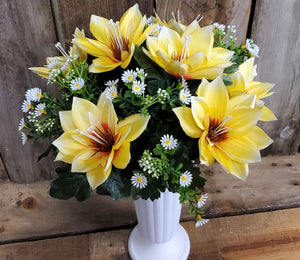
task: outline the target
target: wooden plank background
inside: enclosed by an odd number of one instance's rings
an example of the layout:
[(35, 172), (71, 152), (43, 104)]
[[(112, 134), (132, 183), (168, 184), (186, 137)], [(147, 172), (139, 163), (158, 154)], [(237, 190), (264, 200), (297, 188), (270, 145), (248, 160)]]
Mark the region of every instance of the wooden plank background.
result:
[[(20, 108), (27, 88), (38, 86), (45, 90), (46, 82), (26, 69), (31, 66), (43, 66), (46, 57), (57, 54), (54, 45), (58, 39), (67, 46), (72, 37), (75, 27), (84, 28), (87, 34), (90, 14), (95, 14), (115, 19), (119, 19), (126, 9), (133, 5), (137, 1), (131, 0), (40, 0), (34, 0), (26, 2), (19, 0), (7, 0), (0, 3), (0, 21), (2, 30), (0, 32), (1, 47), (0, 52), (1, 61), (0, 68), (0, 114), (2, 122), (0, 126), (0, 154), (4, 164), (1, 176), (6, 173), (13, 182), (27, 183), (45, 179), (50, 179), (55, 175), (52, 158), (43, 159), (41, 163), (36, 163), (38, 155), (45, 149), (45, 145), (38, 144), (32, 145), (28, 144), (23, 147), (17, 132), (17, 126), (22, 115)], [(261, 49), (260, 56), (257, 60), (258, 66), (258, 80), (276, 83), (274, 96), (267, 99), (267, 104), (275, 113), (279, 120), (275, 122), (264, 123), (262, 126), (274, 140), (274, 144), (267, 149), (263, 154), (293, 154), (297, 152), (300, 143), (299, 82), (299, 60), (300, 56), (299, 43), (299, 22), (300, 2), (296, 0), (290, 0), (284, 1), (276, 0), (272, 2), (265, 0), (260, 1), (216, 0), (203, 1), (199, 0), (138, 0), (141, 11), (148, 15), (152, 14), (155, 7), (159, 16), (168, 20), (179, 8), (181, 16), (186, 23), (190, 22), (199, 14), (204, 17), (200, 24), (203, 26), (215, 22), (231, 25), (235, 24), (238, 32), (237, 36), (240, 41), (244, 41), (246, 35), (251, 32), (247, 29), (253, 27), (251, 36)], [(253, 21), (249, 17), (254, 17)]]

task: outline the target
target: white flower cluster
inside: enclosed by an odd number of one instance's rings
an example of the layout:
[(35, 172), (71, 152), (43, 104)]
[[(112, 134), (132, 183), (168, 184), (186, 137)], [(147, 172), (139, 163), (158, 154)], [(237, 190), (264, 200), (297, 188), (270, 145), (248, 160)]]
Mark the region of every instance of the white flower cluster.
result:
[(163, 104), (169, 96), (169, 95), (166, 90), (159, 88), (157, 92), (157, 94), (159, 102)]
[(258, 57), (260, 56), (258, 56), (259, 52), (259, 47), (255, 44), (254, 43), (252, 39), (246, 39), (246, 48), (253, 56)]
[(138, 159), (139, 166), (144, 170), (142, 171), (146, 172), (150, 174), (153, 173), (154, 165), (154, 163), (152, 161), (152, 154), (149, 150), (145, 150), (143, 154), (143, 155), (139, 161)]
[(220, 24), (216, 22), (216, 23), (213, 24), (215, 27), (216, 28), (222, 31), (224, 35), (225, 33), (226, 26), (224, 24)]

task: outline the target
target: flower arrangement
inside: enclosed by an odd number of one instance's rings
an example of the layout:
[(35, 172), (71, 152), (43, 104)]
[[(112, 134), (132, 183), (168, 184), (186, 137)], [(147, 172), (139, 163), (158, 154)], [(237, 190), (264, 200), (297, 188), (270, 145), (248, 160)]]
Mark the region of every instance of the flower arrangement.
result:
[(256, 75), (254, 56), (258, 56), (258, 48), (251, 40), (247, 40), (245, 45), (236, 45), (235, 27), (216, 24), (204, 27), (199, 27), (199, 19), (194, 20), (191, 24), (185, 25), (174, 18), (167, 22), (157, 16), (146, 19), (139, 10), (137, 3), (124, 13), (119, 23), (93, 14), (90, 20), (90, 30), (96, 39), (86, 38), (84, 32), (76, 28), (69, 53), (65, 51), (59, 42), (55, 45), (63, 56), (48, 57), (45, 66), (29, 68), (35, 73), (48, 80), (48, 85), (53, 85), (61, 90), (61, 95), (54, 97), (39, 88), (28, 89), (21, 109), (27, 115), (26, 120), (22, 118), (18, 128), (24, 145), (27, 139), (34, 140), (40, 138), (50, 140), (49, 148), (38, 159), (53, 153), (58, 161), (64, 161), (65, 165), (56, 169), (58, 176), (51, 184), (50, 195), (59, 199), (67, 199), (74, 197), (79, 201), (87, 200), (93, 190), (102, 195), (110, 195), (114, 200), (127, 197), (156, 200), (165, 189), (180, 193), (180, 203), (189, 202), (191, 214), (195, 214), (196, 227), (207, 223), (202, 208), (207, 198), (203, 191), (205, 179), (200, 176), (199, 168), (194, 166), (194, 160), (200, 158), (200, 163), (210, 166), (216, 159), (225, 171), (245, 180), (248, 174), (248, 163), (260, 161), (260, 150), (268, 146), (272, 141), (257, 124), (258, 120), (267, 121), (276, 120), (275, 116), (264, 104), (263, 98), (271, 95), (272, 84), (259, 82), (253, 80)]

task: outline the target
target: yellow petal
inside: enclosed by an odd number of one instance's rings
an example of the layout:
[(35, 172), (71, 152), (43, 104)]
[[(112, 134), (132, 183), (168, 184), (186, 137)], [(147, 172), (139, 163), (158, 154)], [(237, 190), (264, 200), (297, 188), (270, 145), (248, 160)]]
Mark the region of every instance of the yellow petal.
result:
[(189, 67), (189, 71), (197, 70), (198, 69), (206, 65), (207, 61), (207, 59), (205, 55), (200, 51), (194, 54), (181, 62), (184, 64), (187, 64)]
[(212, 155), (219, 163), (225, 171), (225, 172), (230, 173), (232, 170), (233, 165), (232, 160), (230, 157), (215, 145), (214, 146), (208, 145), (207, 147), (210, 152)]
[(60, 152), (59, 152), (56, 157), (54, 161), (62, 161), (66, 163), (72, 164), (72, 163), (74, 156), (66, 155)]
[[(76, 40), (75, 44), (81, 49), (92, 55), (96, 57), (99, 57), (103, 55), (107, 55), (107, 51), (106, 51), (103, 49), (108, 47), (107, 46), (100, 42), (95, 40), (86, 38), (84, 38)], [(100, 47), (102, 48), (99, 48)]]
[(125, 51), (122, 51), (121, 56), (122, 63), (121, 66), (123, 69), (127, 68), (127, 67), (129, 64), (131, 60), (134, 53), (134, 48), (135, 48), (133, 44), (132, 44), (130, 48), (130, 51), (129, 52)]
[(60, 121), (62, 129), (66, 132), (66, 131), (75, 130), (75, 127), (73, 123), (72, 116), (72, 112), (70, 111), (60, 111), (59, 114)]
[(208, 130), (209, 124), (209, 115), (207, 114), (208, 108), (208, 104), (204, 98), (200, 97), (196, 97), (192, 96), (191, 101), (191, 107), (192, 113), (194, 120), (200, 129), (204, 130)]
[(204, 77), (201, 82), (196, 91), (196, 95), (200, 97), (203, 97), (205, 92), (206, 92), (206, 89), (209, 85), (209, 83)]
[(135, 114), (125, 118), (125, 119), (119, 122), (118, 125), (120, 129), (125, 126), (128, 126), (128, 124), (131, 128), (131, 130), (129, 134), (126, 139), (131, 142), (132, 141), (139, 137), (143, 132), (145, 130), (150, 119), (150, 116), (146, 116), (139, 114)]
[(201, 163), (207, 165), (205, 166), (210, 166), (215, 160), (214, 156), (213, 156), (208, 148), (208, 142), (206, 141), (206, 137), (208, 132), (206, 131), (204, 131), (200, 139), (199, 140), (199, 144), (198, 142), (200, 154), (200, 161)]
[(239, 70), (238, 71), (243, 76), (246, 86), (250, 81), (254, 80), (253, 79), (256, 75), (256, 64), (254, 67), (254, 57), (253, 57), (249, 59), (248, 59), (243, 63), (239, 66)]
[(235, 52), (219, 47), (214, 47), (211, 52), (208, 56), (208, 66), (216, 66), (224, 68), (231, 66), (233, 64), (230, 60), (234, 53)]
[(134, 44), (140, 46), (152, 32), (155, 29), (156, 25), (157, 24), (154, 24), (150, 26), (145, 29), (144, 32), (140, 35), (137, 34), (136, 33), (135, 38), (133, 42)]
[(100, 166), (88, 171), (87, 172), (87, 178), (89, 183), (93, 190), (97, 188), (100, 185), (106, 181), (109, 176), (111, 172), (111, 167), (105, 172), (103, 167), (101, 166)]
[(186, 78), (191, 79), (204, 79), (202, 78), (210, 79), (214, 79), (218, 77), (218, 76), (222, 76), (223, 72), (224, 69), (220, 67), (214, 66), (210, 67), (206, 67), (200, 68), (194, 71), (188, 73)]
[(74, 97), (73, 99), (72, 110), (72, 114), (73, 122), (76, 128), (82, 130), (86, 131), (91, 125), (88, 114), (90, 112), (99, 118), (99, 110), (98, 110), (96, 105), (95, 105), (91, 102), (85, 99)]
[(105, 29), (106, 26), (109, 21), (108, 19), (99, 16), (93, 15), (91, 15), (90, 22), (89, 27), (90, 25), (90, 32), (94, 35), (96, 39), (102, 42), (107, 43), (107, 39)]
[(179, 120), (181, 126), (184, 132), (189, 136), (193, 138), (198, 138), (201, 136), (202, 132), (202, 131), (198, 126), (193, 117), (191, 109), (187, 107), (176, 107), (178, 108), (174, 108), (173, 110)]
[(131, 129), (131, 125), (124, 125), (123, 127), (119, 128), (119, 130), (117, 140), (115, 140), (115, 145), (113, 147), (114, 150), (118, 150), (123, 143), (128, 137), (129, 133), (130, 135)]
[(139, 25), (142, 19), (142, 15), (139, 9), (138, 4), (135, 4), (135, 5), (128, 9), (122, 16), (119, 23), (121, 32), (121, 34), (127, 38), (128, 39), (132, 37), (136, 29)]
[[(234, 95), (234, 96), (230, 98), (228, 105), (228, 111), (244, 107), (254, 109), (256, 104), (256, 97), (257, 96), (253, 95), (246, 94), (242, 92), (237, 95)], [(239, 92), (234, 92), (237, 93)]]
[(114, 157), (112, 162), (115, 167), (119, 169), (125, 169), (130, 161), (131, 157), (130, 152), (130, 143), (129, 141), (125, 141), (118, 150), (115, 150)]
[(228, 93), (226, 88), (221, 77), (219, 77), (212, 81), (206, 89), (206, 90), (203, 97), (204, 97), (207, 102), (209, 109), (209, 116), (214, 119), (221, 121), (223, 120), (226, 114), (227, 110), (227, 105), (229, 101)]
[[(195, 29), (191, 34), (193, 40), (192, 41), (189, 46), (189, 48), (192, 52), (193, 55), (193, 50), (199, 50), (201, 51), (207, 56), (210, 52), (213, 46), (213, 26), (206, 26), (206, 27)], [(184, 32), (183, 37), (185, 34)]]
[(258, 95), (257, 96), (257, 98), (260, 99), (267, 97), (273, 94), (273, 92), (269, 92), (274, 86), (275, 85), (267, 82), (263, 82), (251, 81), (246, 86), (246, 91), (252, 94)]
[(31, 67), (28, 69), (32, 71), (41, 77), (46, 78), (48, 78), (49, 77), (50, 69), (42, 67)]
[(112, 59), (113, 58), (106, 56), (102, 56), (104, 57), (94, 59), (92, 64), (89, 69), (90, 72), (99, 73), (108, 71), (112, 70), (120, 65), (121, 65), (121, 61), (116, 61)]
[(264, 106), (263, 106), (262, 110), (262, 114), (259, 120), (264, 121), (272, 121), (277, 120), (276, 116), (274, 114), (268, 107)]
[(254, 142), (258, 149), (263, 149), (270, 145), (273, 141), (262, 129), (257, 126), (255, 126), (249, 133), (246, 137), (247, 138), (248, 138), (253, 142)]
[(229, 156), (231, 159), (236, 161), (245, 163), (260, 162), (261, 160), (260, 154), (258, 148), (255, 143), (250, 140), (249, 138), (245, 137), (241, 137), (233, 139), (229, 138), (216, 144), (216, 146)]
[(233, 137), (235, 137), (243, 135), (248, 134), (257, 123), (260, 117), (262, 112), (260, 110), (248, 108), (238, 108), (240, 109), (236, 109), (229, 112), (229, 115), (232, 116), (228, 121), (226, 125), (233, 130), (229, 131), (228, 136)]
[(243, 92), (245, 89), (245, 84), (244, 80), (242, 76), (239, 72), (232, 73), (234, 74), (229, 75), (232, 80), (232, 85), (230, 86), (226, 86), (229, 92), (231, 96), (233, 92), (238, 91)]
[(171, 61), (166, 65), (165, 70), (170, 74), (174, 76), (179, 77), (184, 76), (188, 74), (188, 65), (180, 63), (179, 61), (175, 60), (173, 61)]
[(92, 170), (100, 165), (100, 161), (96, 158), (86, 159), (82, 160), (80, 159), (81, 155), (85, 156), (85, 153), (90, 152), (85, 150), (80, 153), (77, 154), (73, 160), (72, 165), (71, 171), (74, 172), (86, 172)]
[(247, 177), (249, 172), (248, 163), (242, 163), (234, 161), (232, 163), (232, 170), (233, 171), (229, 172), (240, 179), (245, 180)]

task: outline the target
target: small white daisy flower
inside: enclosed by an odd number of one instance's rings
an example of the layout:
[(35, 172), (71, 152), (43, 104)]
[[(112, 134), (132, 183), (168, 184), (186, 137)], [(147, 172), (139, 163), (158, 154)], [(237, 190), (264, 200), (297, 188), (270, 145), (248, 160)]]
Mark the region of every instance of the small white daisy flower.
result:
[(18, 131), (20, 132), (24, 129), (25, 125), (25, 121), (24, 118), (22, 118), (19, 123), (18, 127)]
[(181, 102), (187, 105), (189, 105), (191, 102), (191, 94), (189, 89), (188, 88), (185, 88), (181, 89), (181, 90), (179, 94), (179, 98)]
[(132, 89), (132, 93), (137, 94), (135, 95), (140, 95), (144, 93), (145, 91), (145, 89), (146, 85), (142, 82), (138, 80), (134, 80), (136, 81), (133, 81)]
[(35, 116), (39, 116), (45, 112), (45, 104), (38, 104), (36, 108), (35, 109)]
[(22, 106), (22, 110), (24, 113), (28, 112), (31, 108), (31, 101), (29, 100), (24, 100)]
[(32, 101), (38, 102), (41, 98), (42, 96), (42, 90), (39, 88), (33, 88), (32, 91)]
[(110, 87), (116, 87), (116, 86), (119, 81), (119, 79), (115, 79), (117, 80), (110, 80), (105, 83), (105, 86)]
[(105, 94), (106, 98), (110, 99), (111, 100), (117, 97), (118, 93), (116, 87), (114, 86), (109, 86), (111, 87), (107, 87), (105, 90)]
[(56, 69), (58, 66), (58, 61), (56, 60), (52, 60), (47, 66), (48, 69)]
[(85, 85), (85, 83), (84, 79), (80, 78), (76, 78), (76, 79), (71, 80), (70, 85), (71, 89), (74, 90), (74, 91), (79, 90)]
[(151, 33), (150, 36), (155, 36), (156, 38), (159, 34), (162, 28), (162, 26), (158, 25), (157, 25)]
[(190, 185), (192, 181), (192, 175), (189, 171), (185, 171), (182, 175), (181, 173), (180, 180), (180, 185), (184, 187), (186, 187)]
[(221, 29), (219, 30), (223, 31), (227, 28), (226, 27), (224, 24), (215, 23), (213, 24), (217, 29)]
[(246, 39), (246, 48), (253, 56), (258, 57), (260, 56), (258, 56), (259, 52), (259, 47), (255, 44), (254, 43), (252, 39)]
[(195, 225), (196, 227), (197, 228), (206, 224), (209, 222), (209, 219), (204, 219), (199, 215), (197, 215), (197, 220)]
[(197, 204), (198, 208), (199, 208), (203, 207), (208, 197), (208, 196), (207, 192), (206, 194), (201, 195), (198, 201), (198, 206)]
[(147, 18), (146, 22), (146, 26), (148, 26), (148, 27), (154, 24), (154, 22), (152, 18), (153, 17), (148, 17), (150, 18)]
[(70, 61), (69, 57), (66, 61), (60, 68), (61, 71), (64, 71), (68, 69), (70, 65)]
[(31, 88), (26, 91), (25, 96), (26, 100), (31, 101), (33, 101), (34, 92), (34, 88)]
[(131, 178), (132, 185), (136, 187), (141, 189), (147, 186), (147, 178), (144, 176), (138, 173), (135, 173)]
[(160, 140), (161, 144), (162, 145), (164, 149), (169, 150), (167, 149), (171, 150), (177, 147), (178, 140), (173, 137), (172, 135), (166, 134), (167, 135), (163, 135)]
[(133, 80), (134, 82), (137, 76), (137, 73), (132, 70), (127, 70), (122, 74), (121, 78), (124, 83), (133, 83)]
[(25, 133), (23, 131), (21, 134), (22, 143), (24, 146), (28, 138), (27, 137)]

